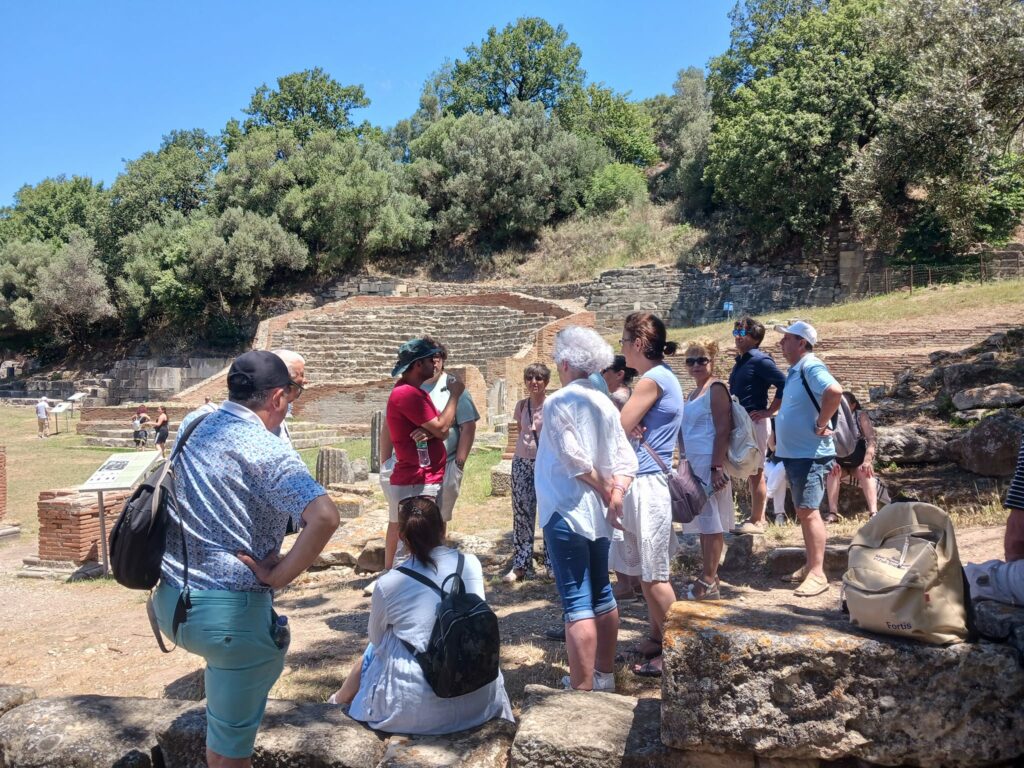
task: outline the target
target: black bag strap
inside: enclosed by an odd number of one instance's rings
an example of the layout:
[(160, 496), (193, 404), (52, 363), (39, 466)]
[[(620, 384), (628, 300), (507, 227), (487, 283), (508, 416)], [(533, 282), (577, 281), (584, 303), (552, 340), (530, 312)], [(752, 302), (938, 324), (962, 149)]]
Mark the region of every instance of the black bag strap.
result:
[[(821, 410), (820, 406), (810, 387), (805, 375), (803, 366), (801, 366), (800, 373), (800, 377), (803, 385), (817, 412), (820, 414)], [(839, 412), (842, 406), (839, 407), (830, 419), (830, 423), (833, 428), (838, 424)]]
[(532, 433), (535, 439), (535, 447), (539, 447), (539, 436), (534, 426), (533, 416), (532, 411), (532, 406), (529, 396), (526, 400), (526, 404)]

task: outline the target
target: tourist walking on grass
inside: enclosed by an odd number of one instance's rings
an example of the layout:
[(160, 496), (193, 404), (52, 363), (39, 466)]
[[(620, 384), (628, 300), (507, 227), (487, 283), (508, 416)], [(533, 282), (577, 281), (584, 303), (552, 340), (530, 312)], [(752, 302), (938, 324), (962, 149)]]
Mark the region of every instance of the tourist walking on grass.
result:
[(814, 327), (801, 320), (789, 326), (776, 325), (774, 329), (783, 334), (779, 344), (789, 365), (783, 401), (776, 418), (776, 455), (783, 460), (796, 513), (802, 529), (806, 552), (806, 564), (784, 579), (798, 585), (794, 594), (803, 598), (820, 594), (828, 589), (828, 583), (823, 567), (826, 538), (825, 526), (819, 511), (825, 492), (826, 480), (835, 461), (835, 451), (830, 420), (839, 408), (843, 391), (824, 363), (812, 353), (819, 338)]
[[(243, 768), (251, 765), (251, 754), (270, 690), (283, 669), (287, 647), (279, 647), (271, 633), (274, 622), (273, 590), (286, 586), (313, 563), (339, 524), (338, 511), (323, 488), (313, 480), (299, 456), (273, 434), (286, 414), (289, 376), (285, 363), (268, 351), (247, 352), (234, 361), (227, 376), (229, 397), (216, 412), (206, 415), (193, 412), (182, 423), (182, 433), (199, 418), (203, 417), (179, 452), (172, 454), (178, 519), (169, 522), (160, 580), (152, 602), (162, 634), (206, 661), (206, 761), (213, 768)], [(287, 518), (302, 530), (286, 555), (279, 555)]]
[(155, 444), (162, 457), (165, 455), (165, 448), (169, 433), (169, 420), (164, 406), (159, 406), (157, 417), (155, 423)]
[(37, 429), (39, 438), (44, 439), (48, 437), (48, 420), (51, 408), (45, 396), (39, 398), (35, 408), (37, 419)]
[(671, 562), (680, 547), (673, 526), (667, 476), (671, 468), (683, 412), (682, 391), (677, 377), (664, 361), (665, 355), (675, 355), (677, 344), (667, 341), (665, 325), (657, 316), (644, 312), (635, 312), (626, 317), (621, 342), (625, 363), (639, 373), (632, 394), (622, 410), (620, 422), (626, 434), (631, 436), (639, 471), (624, 501), (622, 542), (614, 545), (613, 570), (639, 579), (647, 603), (650, 627), (649, 636), (633, 649), (650, 660), (633, 668), (635, 673), (648, 676), (661, 674), (661, 651), (665, 616), (676, 597), (670, 581)]
[(688, 395), (684, 407), (682, 423), (682, 449), (691, 469), (709, 490), (708, 500), (701, 512), (692, 522), (683, 526), (683, 533), (699, 533), (702, 553), (702, 572), (688, 588), (687, 598), (693, 600), (716, 599), (720, 597), (720, 583), (717, 573), (724, 546), (724, 533), (732, 528), (735, 522), (731, 482), (724, 469), (732, 426), (731, 398), (727, 388), (714, 374), (714, 365), (719, 352), (719, 344), (707, 337), (686, 343), (685, 366), (695, 385)]
[[(449, 698), (439, 698), (430, 686), (419, 663), (405, 643), (420, 651), (426, 648), (435, 624), (439, 598), (437, 592), (403, 571), (407, 569), (441, 587), (457, 569), (460, 556), (464, 558), (462, 572), (466, 592), (484, 599), (484, 584), (481, 564), (475, 556), (444, 546), (444, 525), (437, 504), (428, 497), (415, 497), (401, 501), (398, 521), (400, 538), (411, 555), (400, 570), (394, 569), (381, 576), (372, 597), (368, 629), (369, 644), (338, 691), (329, 698), (328, 703), (350, 706), (348, 715), (378, 731), (418, 735), (446, 734), (473, 728), (493, 718), (514, 720), (500, 671), (494, 681), (474, 691)], [(446, 589), (453, 587), (449, 579)]]
[(550, 370), (542, 363), (533, 363), (524, 370), (524, 386), (529, 396), (518, 401), (514, 408), (513, 417), (519, 428), (511, 470), (513, 521), (512, 539), (513, 557), (511, 569), (502, 579), (507, 583), (522, 580), (534, 572), (534, 547), (537, 501), (534, 473), (539, 437), (543, 428), (543, 408), (546, 396), (546, 389), (550, 381)]
[[(763, 534), (766, 527), (765, 517), (767, 502), (767, 487), (764, 470), (773, 417), (781, 405), (785, 382), (785, 377), (769, 354), (759, 349), (765, 334), (765, 326), (754, 318), (744, 317), (736, 322), (733, 330), (734, 344), (737, 354), (735, 364), (729, 377), (729, 391), (747, 411), (753, 423), (755, 440), (761, 455), (761, 462), (756, 472), (747, 479), (751, 497), (751, 509), (749, 519), (736, 529), (736, 533)], [(768, 402), (768, 393), (773, 386), (775, 390), (772, 401)]]
[(538, 508), (547, 554), (562, 604), (570, 673), (562, 685), (580, 690), (615, 690), (613, 667), (620, 618), (607, 574), (611, 532), (620, 527), (623, 499), (637, 470), (636, 457), (620, 424), (619, 414), (611, 401), (587, 377), (608, 367), (613, 359), (612, 350), (594, 330), (572, 326), (556, 334), (553, 357), (562, 387), (544, 402), (544, 428), (540, 435), (535, 471)]
[(839, 518), (839, 499), (840, 485), (843, 478), (855, 478), (860, 486), (865, 498), (870, 518), (877, 513), (878, 484), (872, 467), (876, 451), (876, 437), (870, 417), (860, 405), (859, 401), (853, 393), (844, 391), (842, 396), (846, 399), (859, 428), (860, 434), (856, 448), (850, 456), (838, 458), (830, 471), (826, 481), (829, 510), (825, 522), (836, 522)]

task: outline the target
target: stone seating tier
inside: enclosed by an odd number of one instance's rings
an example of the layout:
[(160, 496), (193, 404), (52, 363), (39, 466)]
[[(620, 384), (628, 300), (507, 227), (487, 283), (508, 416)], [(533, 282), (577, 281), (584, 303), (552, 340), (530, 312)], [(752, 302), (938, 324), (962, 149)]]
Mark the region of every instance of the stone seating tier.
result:
[[(85, 421), (76, 425), (78, 433), (85, 435), (85, 444), (91, 446), (121, 448), (135, 447), (130, 426), (126, 428), (122, 421)], [(288, 425), (294, 447), (299, 450), (309, 448), (331, 445), (338, 442), (342, 436), (338, 427), (334, 425), (323, 425), (309, 422), (289, 421)], [(168, 445), (173, 445), (177, 432), (177, 424), (174, 424), (169, 432)], [(149, 429), (149, 445), (153, 444), (153, 430)]]

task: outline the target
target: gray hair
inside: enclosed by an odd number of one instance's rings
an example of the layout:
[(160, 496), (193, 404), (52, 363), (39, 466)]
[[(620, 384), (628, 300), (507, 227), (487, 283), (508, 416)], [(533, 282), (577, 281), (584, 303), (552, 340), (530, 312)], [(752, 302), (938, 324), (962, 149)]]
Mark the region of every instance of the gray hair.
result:
[(285, 349), (273, 350), (273, 354), (277, 355), (287, 366), (290, 376), (294, 379), (299, 365), (304, 367), (305, 361), (303, 357), (299, 353)]
[(557, 366), (565, 362), (571, 368), (589, 375), (599, 372), (612, 365), (615, 356), (611, 347), (594, 329), (577, 326), (569, 326), (560, 331), (555, 338), (553, 358)]
[(243, 397), (234, 395), (229, 392), (229, 401), (236, 403), (254, 411), (259, 410), (265, 407), (273, 389), (266, 389), (254, 392)]

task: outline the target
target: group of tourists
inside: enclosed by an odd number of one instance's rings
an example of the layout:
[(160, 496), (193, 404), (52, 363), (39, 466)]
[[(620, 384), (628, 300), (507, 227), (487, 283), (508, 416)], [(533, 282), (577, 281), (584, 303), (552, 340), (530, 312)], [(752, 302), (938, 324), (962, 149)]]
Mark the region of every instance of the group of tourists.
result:
[[(806, 544), (806, 565), (790, 576), (798, 596), (814, 596), (829, 588), (823, 569), (825, 528), (818, 510), (834, 470), (831, 418), (844, 392), (814, 353), (816, 330), (804, 321), (777, 327), (789, 372), (784, 376), (760, 347), (766, 328), (752, 317), (735, 323), (736, 363), (727, 383), (715, 375), (721, 349), (712, 339), (670, 343), (662, 320), (648, 312), (636, 312), (625, 318), (619, 356), (592, 328), (566, 327), (554, 338), (553, 370), (538, 362), (525, 367), (525, 394), (512, 411), (519, 430), (512, 467), (512, 559), (505, 583), (530, 578), (535, 569), (534, 530), (539, 521), (545, 545), (540, 562), (552, 577), (561, 601), (569, 670), (562, 685), (577, 690), (614, 690), (620, 601), (644, 599), (648, 615), (648, 636), (630, 649), (635, 675), (659, 676), (666, 613), (677, 596), (669, 576), (678, 545), (668, 483), (677, 447), (707, 491), (707, 503), (683, 531), (699, 535), (703, 566), (688, 581), (682, 596), (690, 601), (720, 598), (719, 565), (726, 531), (764, 532), (768, 486), (761, 468), (749, 480), (753, 501), (750, 519), (736, 530), (731, 481), (725, 470), (734, 395), (751, 416), (760, 450), (782, 465)], [(207, 758), (211, 766), (248, 766), (268, 693), (283, 668), (287, 639), (282, 643), (271, 596), (312, 564), (339, 524), (338, 510), (291, 446), (285, 419), (305, 385), (304, 360), (292, 351), (248, 351), (234, 361), (227, 376), (228, 398), (219, 407), (209, 401), (184, 419), (172, 454), (179, 526), (171, 524), (153, 612), (163, 634), (206, 660)], [(381, 483), (389, 505), (384, 572), (372, 586), (367, 646), (330, 702), (347, 706), (349, 715), (381, 731), (418, 734), (452, 733), (512, 713), (501, 674), (465, 695), (441, 697), (426, 678), (421, 658), (437, 621), (438, 594), (456, 573), (469, 594), (484, 598), (483, 573), (478, 559), (445, 546), (446, 529), (456, 502), (479, 414), (463, 382), (444, 372), (448, 353), (440, 341), (424, 335), (400, 346), (381, 436)], [(686, 392), (664, 358), (681, 351), (691, 383)], [(286, 555), (279, 554), (284, 535), (293, 529), (299, 533)], [(562, 386), (548, 395), (553, 374)]]

